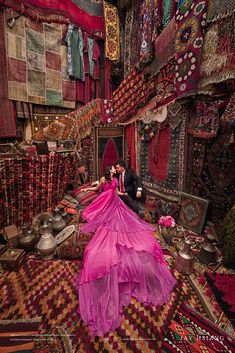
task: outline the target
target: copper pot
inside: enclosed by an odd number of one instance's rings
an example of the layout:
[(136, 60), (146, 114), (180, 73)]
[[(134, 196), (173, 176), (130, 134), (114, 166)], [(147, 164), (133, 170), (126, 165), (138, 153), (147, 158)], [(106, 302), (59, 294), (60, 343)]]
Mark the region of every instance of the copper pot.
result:
[(184, 244), (182, 248), (179, 252), (175, 261), (175, 268), (180, 272), (186, 274), (191, 274), (192, 270), (193, 270), (194, 256), (191, 250), (192, 242), (191, 244), (190, 238), (186, 238)]

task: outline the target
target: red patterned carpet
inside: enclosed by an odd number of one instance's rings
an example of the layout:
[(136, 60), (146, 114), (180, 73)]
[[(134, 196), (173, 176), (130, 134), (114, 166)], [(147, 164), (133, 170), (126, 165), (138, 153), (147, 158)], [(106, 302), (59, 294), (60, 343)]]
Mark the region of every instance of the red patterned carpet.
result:
[[(35, 352), (46, 353), (45, 342), (39, 339), (44, 335), (50, 334), (59, 329), (64, 330), (68, 344), (69, 340), (74, 352), (131, 352), (129, 353), (157, 352), (166, 333), (168, 324), (176, 315), (179, 307), (186, 299), (192, 297), (193, 291), (183, 276), (176, 272), (174, 274), (178, 280), (169, 302), (161, 307), (150, 306), (146, 307), (133, 299), (130, 305), (125, 309), (124, 316), (119, 329), (101, 338), (90, 339), (87, 327), (85, 326), (77, 313), (78, 305), (78, 299), (75, 287), (75, 278), (82, 263), (76, 260), (72, 261), (58, 260), (44, 262), (34, 257), (29, 257), (19, 272), (3, 272), (0, 282), (0, 305), (1, 319), (14, 320), (41, 317), (41, 322), (39, 328), (39, 338), (36, 343)], [(54, 340), (53, 347), (53, 352), (69, 352), (69, 344), (61, 350), (61, 342)]]
[[(206, 320), (207, 312), (191, 283), (189, 278), (173, 270), (174, 275), (177, 279), (177, 284), (168, 303), (160, 307), (144, 306), (134, 299), (124, 311), (123, 319), (118, 329), (102, 338), (91, 339), (87, 328), (77, 312), (78, 306), (78, 299), (75, 287), (75, 281), (77, 273), (81, 267), (81, 262), (77, 260), (59, 260), (43, 261), (33, 256), (28, 256), (26, 263), (20, 268), (19, 272), (3, 272), (0, 281), (0, 320), (13, 320), (19, 319), (23, 320), (41, 318), (37, 335), (35, 339), (34, 353), (64, 353), (77, 352), (81, 353), (98, 352), (139, 353), (160, 352), (164, 348), (167, 353), (166, 342), (173, 340), (174, 345), (178, 347), (175, 339), (174, 324), (182, 315), (182, 305), (186, 303), (200, 314), (200, 319), (202, 323)], [(168, 263), (172, 265), (172, 257), (169, 251), (165, 249), (164, 254)], [(194, 349), (181, 352), (198, 352)], [(214, 352), (212, 351), (203, 351), (199, 352)], [(164, 340), (165, 336), (168, 341)]]
[(207, 353), (225, 353), (234, 352), (235, 346), (235, 341), (224, 332), (220, 330), (208, 320), (204, 318), (195, 311), (183, 304), (182, 304), (176, 316), (171, 322), (169, 326), (170, 329), (164, 340), (161, 353), (186, 353), (190, 352)]

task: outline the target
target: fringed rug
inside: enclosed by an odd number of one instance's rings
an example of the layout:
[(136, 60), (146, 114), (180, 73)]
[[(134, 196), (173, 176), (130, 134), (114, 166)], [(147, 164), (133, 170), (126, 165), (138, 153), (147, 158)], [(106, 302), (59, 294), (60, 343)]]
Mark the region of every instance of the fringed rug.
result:
[[(150, 352), (158, 352), (162, 341), (166, 334), (169, 322), (175, 317), (181, 304), (193, 294), (192, 289), (181, 275), (177, 272), (173, 271), (178, 283), (171, 295), (169, 302), (161, 307), (149, 306), (144, 306), (134, 299), (124, 311), (123, 319), (118, 329), (114, 332), (108, 334), (103, 338), (90, 338), (87, 326), (83, 322), (77, 312), (78, 306), (78, 298), (75, 286), (76, 275), (81, 267), (81, 262), (77, 261), (53, 260), (44, 262), (34, 257), (30, 256), (18, 272), (3, 272), (0, 282), (0, 305), (1, 319), (11, 320), (33, 318), (40, 316), (41, 320), (39, 331), (41, 335), (52, 335), (53, 330), (59, 329), (64, 330), (64, 335), (67, 343), (57, 342), (57, 352), (70, 352), (73, 347), (73, 352), (99, 352), (104, 351), (137, 353)], [(37, 344), (37, 349), (42, 348), (43, 342)], [(44, 346), (43, 353), (47, 351)]]
[(191, 352), (210, 353), (230, 353), (234, 352), (235, 344), (234, 340), (224, 332), (220, 330), (209, 321), (193, 310), (183, 304), (180, 308), (179, 311), (175, 317), (171, 322), (169, 326), (170, 330), (164, 340), (161, 353), (187, 353)]

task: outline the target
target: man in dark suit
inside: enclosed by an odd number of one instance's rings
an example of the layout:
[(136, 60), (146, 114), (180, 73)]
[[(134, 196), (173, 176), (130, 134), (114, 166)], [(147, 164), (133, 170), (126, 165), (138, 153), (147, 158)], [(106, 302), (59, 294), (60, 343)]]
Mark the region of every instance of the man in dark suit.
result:
[(137, 200), (140, 200), (142, 196), (142, 185), (141, 181), (139, 177), (133, 173), (133, 171), (125, 168), (125, 162), (122, 160), (120, 160), (115, 163), (116, 175), (118, 179), (118, 185), (119, 193), (118, 193), (123, 202), (135, 212), (139, 214), (139, 216), (143, 218), (144, 216), (144, 212), (140, 204)]

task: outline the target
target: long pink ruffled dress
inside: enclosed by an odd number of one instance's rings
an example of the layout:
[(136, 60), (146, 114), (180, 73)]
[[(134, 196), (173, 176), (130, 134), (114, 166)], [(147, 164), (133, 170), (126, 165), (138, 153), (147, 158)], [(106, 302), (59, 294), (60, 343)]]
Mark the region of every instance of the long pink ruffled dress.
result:
[(86, 248), (83, 260), (83, 268), (77, 279), (77, 285), (79, 296), (79, 309), (81, 317), (90, 329), (91, 335), (103, 336), (109, 331), (113, 331), (120, 325), (123, 307), (128, 305), (133, 297), (145, 304), (161, 305), (169, 300), (170, 293), (176, 282), (165, 263), (160, 245), (151, 233), (156, 229), (140, 218), (130, 209), (124, 203), (116, 193), (117, 181), (115, 177), (110, 184), (106, 183), (104, 187), (104, 192), (95, 199), (83, 212), (83, 218), (88, 222), (82, 227), (82, 232), (96, 232)]

